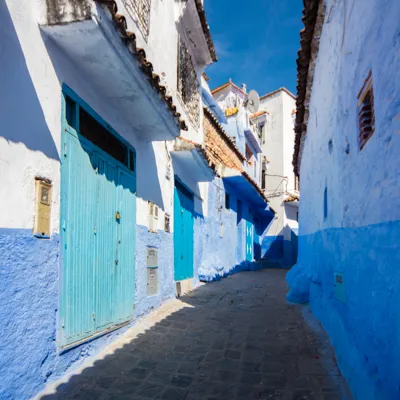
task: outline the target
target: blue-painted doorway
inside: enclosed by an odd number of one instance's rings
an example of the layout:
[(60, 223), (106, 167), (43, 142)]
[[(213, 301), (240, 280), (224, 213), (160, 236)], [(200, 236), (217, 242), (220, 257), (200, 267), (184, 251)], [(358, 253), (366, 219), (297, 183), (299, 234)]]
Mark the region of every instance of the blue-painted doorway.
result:
[(136, 225), (135, 162), (134, 149), (114, 132), (94, 111), (68, 88), (63, 87), (63, 145), (61, 158), (61, 211), (62, 269), (60, 307), (60, 326), (59, 344), (63, 348), (111, 330), (130, 320), (133, 316), (135, 276), (135, 229)]
[(195, 277), (194, 276), (194, 216), (193, 218), (194, 208), (193, 193), (177, 178), (175, 179), (174, 202), (174, 277), (175, 281), (178, 281)]

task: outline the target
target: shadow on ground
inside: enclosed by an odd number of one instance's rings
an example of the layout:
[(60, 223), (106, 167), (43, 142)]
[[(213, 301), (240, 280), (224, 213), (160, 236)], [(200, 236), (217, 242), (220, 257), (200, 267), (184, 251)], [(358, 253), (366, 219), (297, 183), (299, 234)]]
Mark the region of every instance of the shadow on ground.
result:
[(288, 304), (285, 300), (286, 289), (285, 271), (269, 269), (260, 271), (239, 273), (218, 282), (209, 283), (180, 299), (191, 306), (174, 313), (128, 344), (70, 379), (68, 383), (60, 385), (55, 394), (43, 396), (42, 400), (59, 399), (166, 399), (170, 400), (231, 399), (279, 399), (298, 400), (302, 399), (339, 400), (349, 399), (345, 381), (340, 375), (327, 336), (306, 307)]

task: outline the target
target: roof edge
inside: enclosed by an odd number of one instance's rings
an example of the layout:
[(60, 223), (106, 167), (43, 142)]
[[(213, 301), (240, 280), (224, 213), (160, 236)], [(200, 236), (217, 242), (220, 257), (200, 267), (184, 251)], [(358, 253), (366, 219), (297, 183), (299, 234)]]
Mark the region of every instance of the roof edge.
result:
[(246, 96), (248, 96), (248, 93), (245, 92), (230, 80), (230, 81), (226, 82), (228, 83), (223, 84), (216, 88), (212, 90), (211, 89), (211, 94), (214, 94), (224, 89), (229, 86), (231, 86), (238, 90), (239, 91)]
[(212, 112), (206, 107), (203, 107), (205, 116), (207, 116), (214, 126), (216, 128), (227, 144), (235, 153), (242, 162), (246, 160), (246, 158), (239, 149), (232, 139), (227, 133), (223, 127), (219, 122)]
[(290, 91), (286, 88), (284, 87), (282, 87), (276, 90), (266, 94), (260, 97), (260, 101), (261, 100), (274, 95), (280, 91), (283, 91), (295, 100), (296, 100), (296, 96)]
[(204, 35), (205, 35), (208, 47), (211, 57), (212, 61), (214, 62), (218, 61), (218, 57), (217, 57), (215, 48), (214, 43), (212, 39), (209, 25), (207, 21), (205, 10), (201, 0), (194, 0), (200, 20), (202, 27)]
[(307, 127), (309, 109), (308, 109), (314, 77), (315, 64), (319, 49), (320, 39), (325, 17), (326, 7), (324, 0), (304, 0), (303, 19), (304, 27), (300, 33), (300, 42), (301, 46), (298, 52), (297, 65), (297, 90), (296, 109), (295, 136), (295, 146), (292, 163), (294, 168), (295, 175), (299, 176), (301, 159), (304, 143)]

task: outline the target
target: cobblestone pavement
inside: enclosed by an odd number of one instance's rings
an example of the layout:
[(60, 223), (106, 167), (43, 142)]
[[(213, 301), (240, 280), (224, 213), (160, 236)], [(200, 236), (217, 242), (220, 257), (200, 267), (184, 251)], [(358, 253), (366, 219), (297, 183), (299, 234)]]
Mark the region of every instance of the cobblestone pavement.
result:
[(348, 399), (346, 384), (339, 372), (327, 336), (306, 307), (286, 303), (285, 271), (279, 269), (240, 273), (217, 282), (205, 285), (180, 299), (192, 307), (185, 307), (163, 320), (148, 331), (117, 351), (101, 360), (60, 386), (55, 394), (43, 396), (44, 400), (57, 399), (136, 399), (140, 400), (151, 399), (178, 400), (282, 399), (293, 400), (307, 399), (338, 400)]

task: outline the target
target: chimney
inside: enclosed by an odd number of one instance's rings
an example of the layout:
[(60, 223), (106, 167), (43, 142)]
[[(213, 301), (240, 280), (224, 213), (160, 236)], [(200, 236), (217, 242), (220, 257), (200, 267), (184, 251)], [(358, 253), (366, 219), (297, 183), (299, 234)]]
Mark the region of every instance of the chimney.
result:
[(242, 91), (245, 93), (247, 93), (247, 89), (246, 84), (242, 84), (241, 87)]

